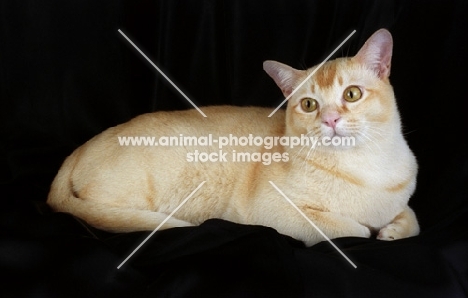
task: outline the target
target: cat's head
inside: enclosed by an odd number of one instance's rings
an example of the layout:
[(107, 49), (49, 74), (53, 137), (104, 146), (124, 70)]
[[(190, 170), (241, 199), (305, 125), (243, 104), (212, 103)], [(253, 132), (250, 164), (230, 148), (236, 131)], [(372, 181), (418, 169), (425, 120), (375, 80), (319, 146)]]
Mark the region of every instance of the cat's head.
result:
[[(282, 91), (285, 97), (290, 96), (286, 112), (286, 134), (291, 135), (307, 135), (321, 140), (325, 137), (354, 137), (356, 147), (388, 136), (391, 130), (399, 130), (399, 118), (392, 88), (389, 80), (393, 41), (391, 35), (386, 29), (381, 29), (372, 35), (360, 50), (356, 56), (347, 58), (340, 58), (326, 62), (320, 69), (316, 66), (304, 71), (273, 61), (264, 61), (264, 69), (271, 76)], [(305, 81), (303, 85), (294, 92), (297, 87)]]

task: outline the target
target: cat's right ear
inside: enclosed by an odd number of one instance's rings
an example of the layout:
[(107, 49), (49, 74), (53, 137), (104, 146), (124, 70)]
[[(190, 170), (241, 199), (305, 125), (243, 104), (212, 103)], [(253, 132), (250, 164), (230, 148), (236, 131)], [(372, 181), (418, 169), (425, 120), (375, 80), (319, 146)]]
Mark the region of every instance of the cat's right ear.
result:
[(288, 97), (293, 91), (297, 80), (300, 74), (300, 71), (293, 68), (289, 66), (279, 62), (269, 60), (263, 63), (263, 68), (267, 73), (275, 82), (282, 92), (285, 97)]

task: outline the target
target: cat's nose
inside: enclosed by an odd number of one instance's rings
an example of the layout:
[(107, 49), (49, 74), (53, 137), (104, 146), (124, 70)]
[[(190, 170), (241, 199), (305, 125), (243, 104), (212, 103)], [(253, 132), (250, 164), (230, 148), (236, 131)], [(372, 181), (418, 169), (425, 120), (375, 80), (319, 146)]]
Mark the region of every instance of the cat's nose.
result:
[(334, 130), (336, 126), (341, 117), (340, 116), (338, 113), (328, 113), (322, 116), (322, 121), (325, 125), (333, 128)]

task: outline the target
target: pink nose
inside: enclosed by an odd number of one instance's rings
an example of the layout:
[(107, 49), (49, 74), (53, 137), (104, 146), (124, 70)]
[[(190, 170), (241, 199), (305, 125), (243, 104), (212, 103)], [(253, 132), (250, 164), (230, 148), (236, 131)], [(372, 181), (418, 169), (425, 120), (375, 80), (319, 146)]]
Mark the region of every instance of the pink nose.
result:
[(335, 113), (328, 113), (322, 116), (322, 122), (326, 125), (335, 129), (336, 126), (341, 117), (340, 116), (338, 113), (334, 112)]

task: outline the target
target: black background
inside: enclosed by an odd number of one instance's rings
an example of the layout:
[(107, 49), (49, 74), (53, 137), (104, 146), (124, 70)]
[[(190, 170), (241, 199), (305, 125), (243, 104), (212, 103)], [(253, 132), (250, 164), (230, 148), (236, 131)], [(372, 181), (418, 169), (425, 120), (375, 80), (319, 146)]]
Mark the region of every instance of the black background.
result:
[[(0, 267), (5, 276), (1, 290), (8, 296), (55, 297), (71, 296), (122, 297), (152, 296), (171, 297), (276, 297), (355, 296), (462, 297), (468, 295), (467, 136), (467, 1), (266, 1), (218, 0), (102, 1), (9, 1), (0, 3), (0, 112), (0, 178), (2, 201), (0, 224)], [(402, 118), (405, 136), (419, 163), (418, 187), (410, 203), (419, 217), (422, 229), (421, 236), (389, 243), (368, 239), (344, 238), (336, 242), (359, 266), (355, 271), (325, 242), (308, 249), (268, 228), (243, 226), (214, 219), (197, 228), (174, 229), (157, 233), (141, 252), (120, 270), (114, 269), (148, 233), (113, 235), (85, 227), (67, 214), (51, 214), (44, 204), (50, 184), (64, 158), (85, 141), (107, 128), (126, 121), (140, 113), (192, 108), (119, 33), (119, 28), (199, 106), (222, 104), (265, 106), (275, 108), (283, 99), (280, 91), (262, 69), (262, 61), (272, 59), (303, 69), (321, 62), (353, 29), (358, 30), (334, 57), (354, 55), (368, 37), (379, 28), (387, 28), (393, 34), (394, 44), (391, 77)]]

